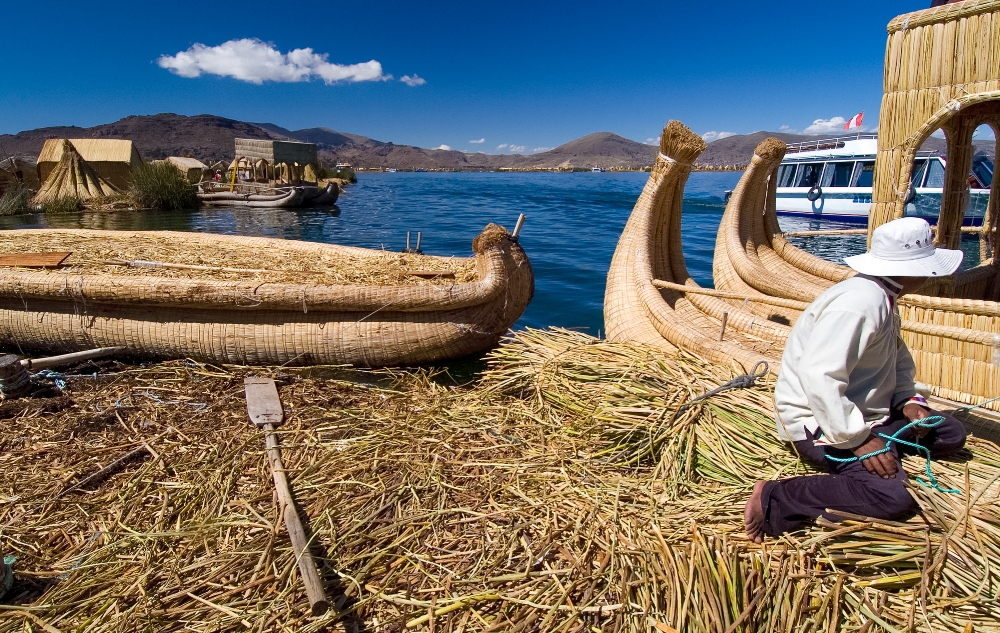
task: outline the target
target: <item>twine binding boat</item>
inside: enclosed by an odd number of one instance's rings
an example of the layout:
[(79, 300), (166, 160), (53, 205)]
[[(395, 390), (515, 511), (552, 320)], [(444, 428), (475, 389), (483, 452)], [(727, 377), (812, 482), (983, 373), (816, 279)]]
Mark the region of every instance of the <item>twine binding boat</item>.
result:
[[(65, 352), (98, 347), (123, 346), (134, 356), (152, 359), (186, 357), (206, 362), (246, 364), (352, 364), (371, 367), (428, 363), (470, 354), (492, 347), (519, 317), (533, 296), (534, 282), (531, 266), (521, 246), (503, 227), (490, 224), (474, 241), (476, 280), (446, 284), (386, 285), (325, 285), (321, 277), (297, 283), (271, 283), (256, 274), (236, 281), (142, 275), (73, 273), (0, 267), (0, 345), (11, 349)], [(150, 232), (136, 236), (195, 243), (209, 252), (236, 246), (251, 251), (281, 248), (309, 262), (319, 256), (370, 259), (384, 257), (383, 251), (277, 239), (169, 232)], [(5, 239), (40, 235), (38, 230), (5, 231)], [(94, 239), (121, 234), (115, 231), (74, 231)]]

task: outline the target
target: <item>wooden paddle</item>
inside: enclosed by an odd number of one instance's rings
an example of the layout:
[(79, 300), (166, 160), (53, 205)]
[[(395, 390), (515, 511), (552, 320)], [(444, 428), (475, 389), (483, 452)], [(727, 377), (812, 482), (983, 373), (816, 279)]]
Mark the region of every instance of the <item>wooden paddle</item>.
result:
[(266, 432), (266, 452), (281, 508), (281, 513), (298, 562), (299, 571), (305, 586), (313, 616), (321, 615), (327, 611), (328, 603), (318, 571), (314, 560), (309, 552), (307, 535), (297, 512), (282, 462), (277, 438), (273, 431), (283, 420), (283, 411), (276, 385), (272, 379), (253, 377), (245, 378), (245, 394), (248, 413), (252, 422)]
[(19, 253), (4, 255), (0, 255), (0, 266), (27, 267), (37, 267), (44, 268), (60, 266), (73, 252), (44, 252), (42, 253)]

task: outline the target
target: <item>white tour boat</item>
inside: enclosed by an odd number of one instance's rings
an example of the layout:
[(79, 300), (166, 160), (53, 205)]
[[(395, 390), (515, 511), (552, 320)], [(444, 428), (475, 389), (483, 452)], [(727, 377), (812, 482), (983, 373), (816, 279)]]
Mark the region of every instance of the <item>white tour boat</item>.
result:
[[(867, 223), (872, 199), (872, 185), (877, 147), (877, 135), (854, 135), (846, 138), (836, 138), (790, 144), (778, 171), (776, 195), (777, 214), (830, 220)], [(946, 158), (935, 152), (919, 152), (914, 161), (911, 192), (906, 207), (906, 215), (928, 218), (934, 224), (939, 213), (944, 182)], [(993, 174), (993, 163), (986, 155), (976, 154), (969, 178), (970, 196), (965, 215), (965, 225), (981, 226), (987, 206)]]

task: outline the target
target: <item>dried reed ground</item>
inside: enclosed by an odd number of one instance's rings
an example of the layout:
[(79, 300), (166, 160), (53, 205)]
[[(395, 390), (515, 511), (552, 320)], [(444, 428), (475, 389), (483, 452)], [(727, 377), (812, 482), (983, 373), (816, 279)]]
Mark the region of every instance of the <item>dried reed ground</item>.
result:
[[(392, 388), (306, 378), (286, 380), (281, 392), (288, 419), (282, 429), (283, 454), (299, 502), (309, 520), (334, 611), (311, 619), (290, 546), (274, 503), (262, 437), (247, 421), (241, 379), (252, 370), (179, 362), (129, 369), (105, 380), (71, 379), (72, 407), (52, 412), (59, 402), (38, 400), (3, 423), (0, 446), (0, 546), (17, 556), (18, 585), (0, 610), (0, 631), (398, 631), (780, 631), (967, 630), (997, 630), (1000, 577), (1000, 448), (974, 439), (964, 462), (935, 462), (935, 475), (963, 494), (949, 495), (914, 486), (923, 513), (904, 525), (856, 520), (826, 525), (757, 546), (742, 537), (741, 506), (754, 479), (805, 472), (774, 436), (768, 387), (725, 393), (676, 415), (679, 405), (729, 377), (691, 357), (663, 358), (647, 349), (605, 343), (568, 331), (521, 332), (491, 355), (492, 371), (470, 388), (443, 387), (424, 372), (390, 374)], [(147, 440), (157, 455), (95, 487), (52, 499), (61, 490), (141, 443)], [(921, 460), (905, 461), (911, 476), (922, 472)], [(178, 434), (155, 439), (170, 426)], [(5, 403), (3, 418), (17, 412)]]
[[(38, 235), (5, 236), (0, 242), (0, 255), (11, 253), (66, 251), (73, 253), (57, 273), (81, 274), (138, 275), (190, 279), (245, 280), (249, 277), (272, 283), (351, 284), (382, 285), (412, 285), (474, 281), (476, 277), (475, 258), (446, 258), (388, 252), (381, 253), (375, 257), (306, 254), (276, 246), (265, 250), (251, 250), (241, 245), (218, 244), (210, 247), (186, 242), (182, 238), (145, 236), (124, 232), (120, 235), (95, 237), (77, 234), (73, 231), (59, 232), (47, 231)], [(142, 260), (179, 264), (268, 271), (264, 273), (249, 273), (116, 266), (104, 264), (108, 260)], [(409, 271), (438, 271), (455, 273), (455, 278), (422, 279), (409, 275)]]

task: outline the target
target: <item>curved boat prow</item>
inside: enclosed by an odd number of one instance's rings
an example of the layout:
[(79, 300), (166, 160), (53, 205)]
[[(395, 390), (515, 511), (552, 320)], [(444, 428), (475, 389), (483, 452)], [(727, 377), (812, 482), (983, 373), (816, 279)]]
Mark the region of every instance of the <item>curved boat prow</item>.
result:
[(608, 340), (639, 343), (670, 351), (682, 348), (717, 362), (745, 371), (761, 360), (767, 360), (775, 371), (777, 362), (759, 351), (759, 338), (752, 340), (737, 331), (721, 337), (722, 319), (752, 322), (754, 317), (715, 297), (689, 292), (702, 290), (690, 276), (684, 261), (681, 240), (681, 222), (683, 189), (695, 159), (706, 147), (705, 141), (678, 121), (670, 121), (664, 129), (661, 139), (661, 150), (647, 183), (637, 202), (620, 239), (610, 267), (605, 298), (605, 322)]

